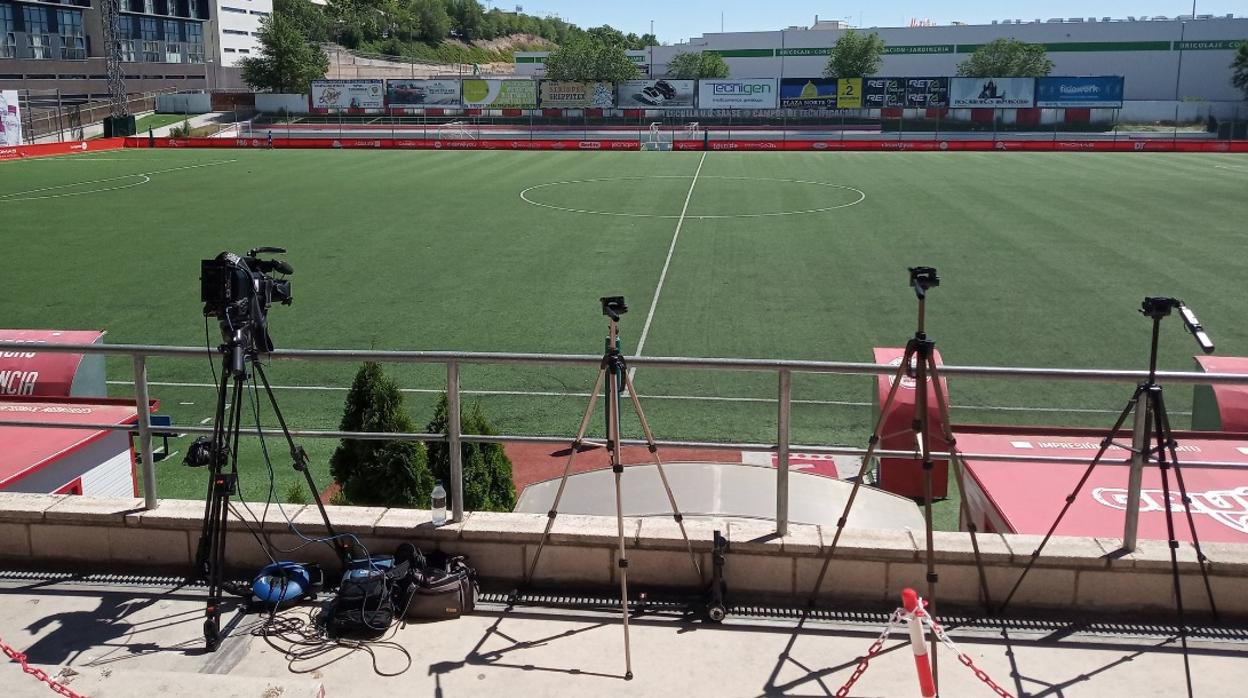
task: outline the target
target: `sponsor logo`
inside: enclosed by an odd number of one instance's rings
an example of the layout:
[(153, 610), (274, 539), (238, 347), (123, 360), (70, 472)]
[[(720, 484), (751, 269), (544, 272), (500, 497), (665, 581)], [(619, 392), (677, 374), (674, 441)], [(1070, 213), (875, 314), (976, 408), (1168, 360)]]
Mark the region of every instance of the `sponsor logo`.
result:
[(772, 86), (767, 83), (757, 83), (738, 82), (734, 83), (713, 83), (711, 86), (713, 95), (744, 95), (767, 94), (772, 92)]
[(1060, 93), (1064, 95), (1099, 95), (1101, 92), (1101, 87), (1095, 84), (1075, 85), (1061, 84), (1059, 88)]
[(0, 395), (13, 396), (22, 396), (33, 395), (40, 373), (36, 371), (12, 371), (0, 371)]
[(557, 141), (552, 144), (552, 148), (557, 150), (561, 150), (565, 148), (566, 144), (561, 141)]
[(826, 150), (831, 146), (825, 142), (816, 142), (812, 144), (812, 148), (816, 150)]
[(739, 149), (739, 144), (732, 142), (726, 143), (712, 143), (711, 146), (713, 150), (735, 150)]
[(946, 141), (941, 141), (938, 146), (940, 150), (944, 151), (949, 149), (949, 143)]
[(331, 146), (333, 148), (342, 148), (342, 144), (338, 139), (337, 141), (336, 139), (332, 141)]
[(7, 148), (5, 149), (0, 149), (0, 158), (9, 158), (18, 157), (20, 152), (15, 148)]
[[(1185, 506), (1180, 492), (1172, 490), (1168, 501), (1163, 490), (1141, 490), (1139, 508), (1141, 514), (1163, 512), (1168, 508), (1172, 513), (1189, 511), (1193, 514), (1208, 516), (1217, 522), (1240, 533), (1248, 534), (1248, 486), (1233, 489), (1198, 492), (1189, 491), (1190, 505)], [(1092, 493), (1093, 500), (1104, 506), (1119, 510), (1127, 510), (1128, 494), (1127, 489), (1115, 488), (1095, 488)]]
[[(912, 357), (909, 368), (902, 376), (900, 383), (901, 389), (911, 390), (915, 389), (917, 385), (917, 379), (915, 373), (917, 369), (917, 357)], [(904, 357), (898, 357), (888, 362), (888, 366), (899, 367)], [(925, 378), (930, 383), (931, 379), (930, 375)], [(891, 383), (893, 378), (889, 378)]]
[(600, 150), (603, 144), (599, 141), (580, 141), (577, 147), (581, 150)]
[(1143, 141), (1138, 141), (1133, 144), (1134, 151), (1142, 151), (1146, 149), (1147, 144)]
[(763, 150), (778, 150), (778, 145), (773, 142), (765, 142), (767, 141), (758, 143), (758, 149)]
[(413, 140), (399, 140), (394, 143), (395, 147), (402, 148), (417, 148), (421, 145), (419, 141)]

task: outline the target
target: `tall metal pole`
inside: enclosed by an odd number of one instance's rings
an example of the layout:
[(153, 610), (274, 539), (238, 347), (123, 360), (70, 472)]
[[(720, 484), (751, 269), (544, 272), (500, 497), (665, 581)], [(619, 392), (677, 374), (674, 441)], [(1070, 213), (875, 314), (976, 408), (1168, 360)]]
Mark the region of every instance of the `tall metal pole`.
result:
[(461, 399), (458, 362), (452, 360), (447, 362), (448, 437), (448, 446), (452, 500), (452, 521), (457, 523), (463, 521), (464, 508), (463, 493), (463, 472), (461, 438)]
[(777, 535), (786, 536), (789, 519), (789, 462), (790, 458), (792, 375), (788, 369), (781, 369), (779, 373), (777, 433), (777, 446), (776, 515)]
[(1181, 22), (1181, 30), (1179, 44), (1179, 52), (1175, 84), (1175, 99), (1174, 140), (1177, 144), (1178, 125), (1180, 104), (1180, 94), (1181, 74), (1184, 51), (1186, 22)]

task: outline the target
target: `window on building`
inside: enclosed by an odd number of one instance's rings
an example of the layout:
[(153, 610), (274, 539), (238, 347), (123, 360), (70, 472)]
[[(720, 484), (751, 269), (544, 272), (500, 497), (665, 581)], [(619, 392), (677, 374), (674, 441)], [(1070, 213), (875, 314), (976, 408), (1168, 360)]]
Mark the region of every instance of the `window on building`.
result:
[(223, 29), (223, 34), (229, 35), (248, 36), (248, 32), (239, 30)]
[(247, 49), (244, 49), (240, 48), (239, 50), (238, 48), (238, 53), (243, 54), (249, 54), (251, 50)]
[(68, 60), (82, 60), (87, 58), (85, 34), (83, 30), (83, 12), (75, 10), (56, 10), (58, 31), (61, 41), (61, 58)]
[(250, 13), (250, 14), (262, 17), (266, 17), (270, 15), (268, 12), (257, 11), (253, 10)]
[(135, 62), (135, 41), (128, 39), (128, 40), (119, 41), (121, 53), (121, 60), (124, 62)]
[(247, 14), (248, 10), (223, 5), (222, 4), (221, 9), (224, 12), (243, 14)]
[(165, 63), (182, 63), (182, 56), (180, 22), (176, 20), (164, 20), (164, 27), (165, 57)]
[(158, 62), (162, 59), (159, 43), (158, 23), (155, 18), (145, 17), (141, 18), (142, 60), (145, 62)]
[(0, 3), (0, 58), (12, 58), (16, 57), (16, 43), (15, 24), (12, 5), (4, 3)]
[(204, 62), (203, 27), (199, 22), (182, 22), (187, 44), (187, 62), (203, 64)]
[(225, 53), (235, 53), (236, 49), (232, 48), (225, 48), (223, 49)]
[(156, 14), (155, 0), (144, 0), (143, 5), (143, 12), (150, 14)]
[(48, 59), (52, 58), (47, 9), (42, 7), (23, 6), (23, 19), (27, 35), (31, 58), (40, 59)]

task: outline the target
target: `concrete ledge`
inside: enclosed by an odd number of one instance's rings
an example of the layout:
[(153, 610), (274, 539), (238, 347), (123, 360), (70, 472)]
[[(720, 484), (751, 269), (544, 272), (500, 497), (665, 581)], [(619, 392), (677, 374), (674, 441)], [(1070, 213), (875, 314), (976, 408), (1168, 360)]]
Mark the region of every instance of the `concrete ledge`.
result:
[[(731, 590), (802, 603), (813, 594), (825, 604), (851, 600), (890, 604), (907, 585), (927, 592), (926, 542), (921, 531), (843, 529), (819, 590), (814, 585), (836, 535), (836, 529), (794, 525), (783, 538), (762, 522), (685, 520), (688, 544), (671, 517), (624, 518), (630, 584), (639, 591), (655, 587), (700, 590), (709, 582), (713, 531), (727, 532), (730, 543), (726, 572)], [(204, 508), (203, 502), (166, 500), (155, 510), (143, 511), (139, 500), (1, 493), (0, 498), (0, 564), (93, 571), (141, 568), (178, 573), (190, 570), (199, 538)], [(1163, 541), (1142, 541), (1135, 552), (1122, 554), (1116, 539), (1052, 538), (1017, 593), (1011, 608), (1056, 608), (1071, 612), (1170, 610), (1174, 601), (1169, 548)], [(483, 578), (517, 587), (527, 572), (549, 520), (545, 515), (474, 512), (462, 522), (434, 528), (428, 511), (372, 508), (327, 508), (336, 532), (357, 537), (373, 554), (391, 554), (400, 542), (468, 555)], [(561, 515), (555, 519), (533, 581), (539, 585), (605, 586), (619, 584), (619, 532), (615, 518)], [(281, 557), (335, 565), (335, 555), (328, 545), (308, 540), (324, 538), (325, 530), (316, 506), (293, 506), (282, 512), (272, 506), (263, 521), (231, 521), (226, 557), (237, 571), (252, 571), (270, 561), (255, 537), (267, 539)], [(937, 531), (933, 539), (939, 603), (973, 607), (983, 603), (983, 591), (969, 534)], [(982, 534), (977, 537), (990, 598), (998, 604), (1010, 593), (1041, 538)], [(1205, 544), (1217, 610), (1226, 617), (1248, 618), (1248, 598), (1239, 592), (1248, 573), (1248, 545)], [(1192, 545), (1184, 543), (1177, 550), (1185, 608), (1197, 614), (1209, 612), (1209, 602)], [(701, 569), (695, 573), (689, 548)], [(302, 535), (292, 532), (287, 515)]]

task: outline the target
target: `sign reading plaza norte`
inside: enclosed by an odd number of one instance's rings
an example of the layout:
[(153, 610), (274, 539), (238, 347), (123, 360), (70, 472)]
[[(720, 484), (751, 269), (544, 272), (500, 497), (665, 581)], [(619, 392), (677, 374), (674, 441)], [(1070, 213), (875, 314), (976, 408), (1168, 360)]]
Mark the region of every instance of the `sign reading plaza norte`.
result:
[(319, 80), (311, 82), (311, 108), (316, 109), (342, 110), (353, 109), (382, 109), (385, 105), (385, 92), (383, 80)]

